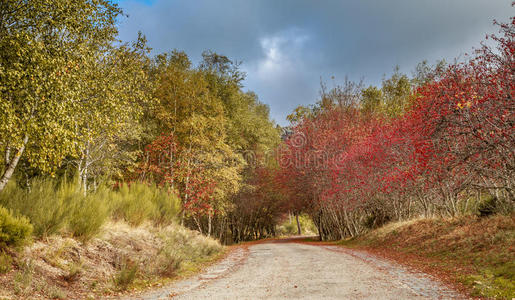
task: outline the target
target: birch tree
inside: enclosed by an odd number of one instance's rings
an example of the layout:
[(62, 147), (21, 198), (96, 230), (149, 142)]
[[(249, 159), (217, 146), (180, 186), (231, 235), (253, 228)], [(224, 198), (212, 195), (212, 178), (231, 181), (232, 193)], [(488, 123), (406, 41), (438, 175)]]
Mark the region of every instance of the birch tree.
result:
[(83, 98), (80, 77), (81, 73), (85, 70), (91, 53), (104, 51), (114, 39), (117, 32), (115, 25), (116, 18), (121, 12), (117, 5), (105, 0), (88, 0), (74, 1), (50, 0), (7, 0), (0, 3), (0, 150), (3, 154), (4, 162), (0, 177), (0, 192), (4, 188), (12, 176), (22, 156), (33, 166), (45, 172), (53, 173), (66, 156), (79, 154), (80, 142), (77, 135), (75, 113), (80, 110)]

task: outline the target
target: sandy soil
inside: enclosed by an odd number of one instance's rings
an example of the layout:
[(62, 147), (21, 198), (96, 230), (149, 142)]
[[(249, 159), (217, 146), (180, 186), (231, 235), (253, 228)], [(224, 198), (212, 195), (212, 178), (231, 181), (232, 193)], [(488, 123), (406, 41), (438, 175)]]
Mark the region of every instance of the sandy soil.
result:
[(239, 248), (218, 264), (214, 265), (198, 276), (178, 282), (171, 286), (128, 299), (208, 299), (460, 299), (464, 298), (428, 275), (411, 271), (401, 266), (361, 251), (351, 250), (336, 246), (302, 244), (287, 239), (263, 243), (259, 243), (245, 248)]

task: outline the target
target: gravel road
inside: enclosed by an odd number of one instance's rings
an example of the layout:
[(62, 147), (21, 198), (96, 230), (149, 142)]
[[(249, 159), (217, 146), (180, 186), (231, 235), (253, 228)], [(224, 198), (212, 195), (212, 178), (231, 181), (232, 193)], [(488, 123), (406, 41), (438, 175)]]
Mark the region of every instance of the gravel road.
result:
[(202, 299), (464, 299), (460, 295), (440, 283), (428, 275), (411, 271), (397, 264), (376, 257), (361, 251), (351, 250), (336, 246), (309, 245), (286, 240), (279, 240), (253, 245), (247, 248), (238, 248), (222, 261), (206, 270), (203, 274), (161, 289), (128, 299)]

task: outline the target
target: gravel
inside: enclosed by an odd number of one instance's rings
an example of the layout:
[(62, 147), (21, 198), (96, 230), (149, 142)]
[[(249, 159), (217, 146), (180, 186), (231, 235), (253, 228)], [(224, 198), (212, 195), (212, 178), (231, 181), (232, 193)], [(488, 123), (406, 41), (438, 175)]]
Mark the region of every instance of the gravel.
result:
[(392, 262), (371, 255), (365, 252), (334, 246), (322, 246), (297, 243), (285, 239), (271, 242), (257, 244), (244, 248), (238, 248), (219, 263), (209, 268), (203, 273), (197, 276), (151, 292), (127, 299), (200, 299), (465, 299), (461, 295), (426, 274), (413, 271)]

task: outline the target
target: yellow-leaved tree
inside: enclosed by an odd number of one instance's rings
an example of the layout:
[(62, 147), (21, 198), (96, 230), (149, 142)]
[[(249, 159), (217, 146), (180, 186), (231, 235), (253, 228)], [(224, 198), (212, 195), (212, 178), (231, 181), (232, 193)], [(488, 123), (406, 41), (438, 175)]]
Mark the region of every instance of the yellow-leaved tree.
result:
[[(0, 176), (0, 191), (5, 188), (23, 154), (30, 165), (44, 172), (52, 173), (66, 156), (78, 156), (86, 140), (80, 138), (78, 115), (84, 115), (85, 88), (93, 83), (87, 81), (87, 73), (91, 72), (91, 64), (95, 63), (103, 54), (108, 52), (117, 32), (115, 25), (116, 19), (121, 12), (117, 5), (108, 0), (81, 0), (73, 1), (51, 0), (5, 0), (0, 3), (0, 150), (3, 154), (4, 164)], [(96, 111), (86, 111), (94, 118), (102, 118)]]

